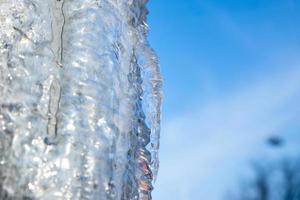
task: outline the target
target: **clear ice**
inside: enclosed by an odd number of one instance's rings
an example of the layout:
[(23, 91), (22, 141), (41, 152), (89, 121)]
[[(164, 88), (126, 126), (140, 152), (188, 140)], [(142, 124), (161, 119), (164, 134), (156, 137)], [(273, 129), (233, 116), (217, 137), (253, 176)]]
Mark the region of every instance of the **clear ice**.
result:
[(148, 28), (146, 22), (147, 11), (146, 6), (147, 0), (0, 0), (0, 200), (150, 200), (154, 181), (157, 173), (160, 124), (161, 90), (161, 77), (156, 55), (149, 46), (147, 39)]

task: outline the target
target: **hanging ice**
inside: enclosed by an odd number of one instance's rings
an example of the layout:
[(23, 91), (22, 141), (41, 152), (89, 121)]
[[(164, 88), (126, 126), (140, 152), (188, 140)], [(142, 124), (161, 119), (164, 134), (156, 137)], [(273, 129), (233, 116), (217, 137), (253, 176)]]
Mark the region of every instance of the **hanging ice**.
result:
[(155, 54), (148, 45), (146, 37), (147, 33), (145, 0), (0, 0), (0, 199), (22, 200), (26, 199), (47, 200), (124, 200), (139, 199), (144, 200), (151, 199), (152, 182), (156, 175), (158, 166), (157, 155), (160, 123), (161, 79)]

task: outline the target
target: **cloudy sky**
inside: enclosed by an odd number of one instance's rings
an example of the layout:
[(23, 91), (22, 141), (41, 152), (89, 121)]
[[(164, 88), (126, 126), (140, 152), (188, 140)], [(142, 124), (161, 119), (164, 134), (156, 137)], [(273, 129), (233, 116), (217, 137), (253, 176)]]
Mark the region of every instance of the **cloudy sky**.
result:
[[(221, 200), (227, 192), (236, 186), (252, 160), (262, 160), (267, 159), (274, 155), (290, 154), (297, 154), (297, 147), (300, 143), (300, 45), (300, 1), (292, 0), (245, 0), (241, 1), (231, 0), (166, 0), (160, 1), (150, 0), (149, 7), (150, 12), (149, 23), (151, 28), (150, 37), (150, 42), (159, 55), (165, 82), (164, 87), (164, 100), (160, 158), (161, 164), (158, 179), (155, 186), (154, 199), (159, 200), (175, 199), (182, 200)], [(266, 144), (266, 139), (274, 135), (280, 135), (286, 139), (286, 145), (281, 150), (271, 150)]]

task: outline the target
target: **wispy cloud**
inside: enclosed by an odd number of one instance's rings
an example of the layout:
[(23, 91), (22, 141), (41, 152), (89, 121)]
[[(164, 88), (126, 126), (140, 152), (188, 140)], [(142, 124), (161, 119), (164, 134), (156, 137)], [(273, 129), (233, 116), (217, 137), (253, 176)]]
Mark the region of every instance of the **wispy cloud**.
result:
[(262, 80), (257, 79), (250, 82), (248, 86), (239, 88), (231, 92), (227, 92), (225, 96), (220, 96), (219, 99), (204, 105), (195, 105), (195, 110), (190, 110), (183, 114), (172, 119), (167, 120), (163, 127), (162, 135), (161, 156), (161, 166), (160, 173), (155, 192), (156, 199), (177, 199), (181, 200), (190, 199), (204, 199), (215, 200), (219, 199), (225, 189), (235, 178), (240, 171), (240, 167), (245, 161), (258, 152), (261, 144), (267, 136), (274, 133), (278, 134), (287, 126), (292, 124), (300, 113), (300, 68), (296, 63), (295, 67), (284, 68), (279, 72), (271, 74)]

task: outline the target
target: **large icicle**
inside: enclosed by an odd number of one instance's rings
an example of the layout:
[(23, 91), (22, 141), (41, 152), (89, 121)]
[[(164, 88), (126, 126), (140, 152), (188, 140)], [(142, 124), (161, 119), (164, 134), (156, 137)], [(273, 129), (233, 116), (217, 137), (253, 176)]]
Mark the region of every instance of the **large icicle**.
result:
[(152, 185), (157, 173), (158, 163), (157, 153), (159, 145), (161, 95), (161, 79), (156, 57), (147, 42), (146, 7), (147, 0), (9, 0), (0, 0), (0, 156), (0, 199), (83, 200), (105, 199), (112, 200), (151, 199)]

